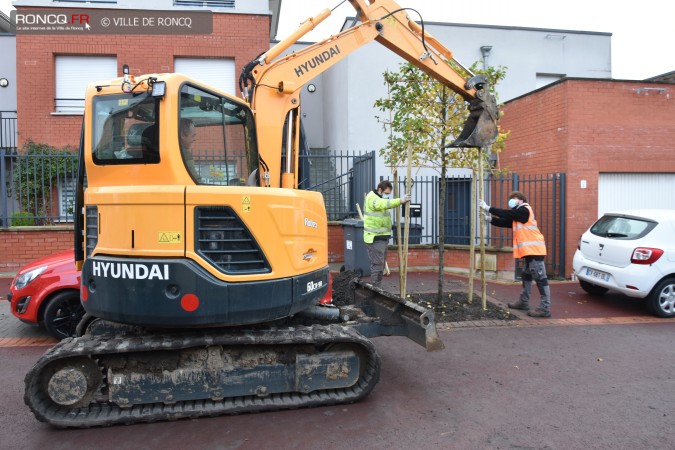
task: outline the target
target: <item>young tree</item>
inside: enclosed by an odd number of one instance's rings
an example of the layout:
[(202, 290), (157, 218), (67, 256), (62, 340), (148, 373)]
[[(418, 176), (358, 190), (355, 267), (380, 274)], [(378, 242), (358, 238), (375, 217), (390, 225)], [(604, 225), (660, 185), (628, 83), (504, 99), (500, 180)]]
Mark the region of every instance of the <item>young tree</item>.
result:
[[(409, 63), (403, 63), (396, 72), (385, 71), (384, 78), (389, 93), (388, 97), (376, 100), (375, 105), (380, 111), (389, 113), (389, 117), (385, 119), (377, 117), (389, 134), (386, 147), (379, 151), (396, 175), (396, 169), (406, 158), (411, 147), (411, 163), (417, 167), (430, 167), (440, 174), (439, 216), (439, 248), (438, 301), (440, 302), (442, 293), (444, 265), (446, 177), (449, 168), (467, 168), (475, 170), (482, 170), (489, 165), (487, 159), (487, 150), (448, 147), (461, 132), (468, 113), (464, 99), (453, 91), (432, 78)], [(487, 71), (477, 70), (474, 63), (472, 72), (487, 75), (490, 90), (494, 95), (494, 86), (506, 76), (506, 67), (488, 67)], [(501, 133), (492, 147), (492, 152), (498, 152), (503, 147), (506, 133)], [(473, 269), (473, 254), (470, 266)], [(468, 288), (472, 289), (471, 281)]]

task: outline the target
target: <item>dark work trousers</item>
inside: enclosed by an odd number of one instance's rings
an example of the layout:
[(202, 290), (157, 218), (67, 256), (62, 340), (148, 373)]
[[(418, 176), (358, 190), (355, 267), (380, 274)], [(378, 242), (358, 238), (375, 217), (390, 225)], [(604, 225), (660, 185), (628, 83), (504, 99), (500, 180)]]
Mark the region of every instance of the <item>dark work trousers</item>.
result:
[(541, 301), (540, 308), (546, 311), (550, 311), (550, 288), (548, 282), (543, 256), (528, 256), (522, 259), (524, 266), (522, 273), (522, 281), (523, 289), (521, 293), (520, 299), (523, 304), (528, 305), (530, 298), (532, 281), (535, 281), (541, 297)]
[(366, 244), (369, 258), (371, 265), (370, 264), (371, 274), (371, 284), (377, 287), (380, 287), (384, 269), (388, 247), (388, 240), (381, 240), (375, 239), (372, 244)]

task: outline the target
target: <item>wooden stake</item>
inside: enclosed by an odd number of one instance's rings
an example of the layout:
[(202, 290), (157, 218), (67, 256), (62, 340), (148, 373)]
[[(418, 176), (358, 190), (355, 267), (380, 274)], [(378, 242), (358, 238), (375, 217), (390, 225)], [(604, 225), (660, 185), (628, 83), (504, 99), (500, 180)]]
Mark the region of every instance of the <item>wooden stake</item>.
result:
[[(403, 241), (404, 249), (404, 270), (403, 287), (401, 297), (404, 298), (407, 290), (407, 280), (408, 260), (409, 238), (410, 212), (410, 201), (405, 206), (405, 218), (404, 243)], [(409, 143), (407, 150), (407, 157), (408, 159), (407, 164), (406, 183), (405, 194), (410, 196), (412, 178), (411, 180), (412, 172), (412, 147)]]
[(476, 204), (476, 173), (474, 168), (472, 172), (470, 204), (470, 256), (469, 269), (468, 292), (468, 302), (473, 303), (473, 297), (475, 270), (475, 226)]
[[(481, 290), (482, 306), (483, 310), (487, 310), (486, 301), (486, 284), (485, 261), (485, 229), (484, 220), (482, 220), (483, 214), (481, 211), (479, 220), (480, 232), (480, 251), (481, 259), (480, 263), (481, 277)], [(478, 190), (479, 194), (479, 198), (484, 199), (483, 162), (483, 149), (479, 147), (479, 186)]]

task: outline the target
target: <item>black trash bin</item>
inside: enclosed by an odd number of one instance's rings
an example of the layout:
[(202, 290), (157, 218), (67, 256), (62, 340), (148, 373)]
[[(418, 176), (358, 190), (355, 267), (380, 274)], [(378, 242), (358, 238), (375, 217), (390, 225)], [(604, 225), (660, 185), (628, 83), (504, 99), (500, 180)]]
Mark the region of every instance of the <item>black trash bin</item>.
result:
[(359, 273), (363, 276), (370, 276), (370, 262), (367, 251), (367, 248), (363, 238), (363, 221), (358, 219), (345, 219), (342, 223), (344, 238), (344, 269), (348, 271), (353, 271)]
[[(409, 241), (408, 239), (409, 244), (421, 244), (421, 240), (423, 227), (421, 224), (412, 224), (412, 222), (409, 226)], [(392, 235), (394, 246), (397, 242), (397, 228), (395, 224), (392, 228)], [(404, 234), (404, 224), (401, 224), (401, 230), (403, 236)]]

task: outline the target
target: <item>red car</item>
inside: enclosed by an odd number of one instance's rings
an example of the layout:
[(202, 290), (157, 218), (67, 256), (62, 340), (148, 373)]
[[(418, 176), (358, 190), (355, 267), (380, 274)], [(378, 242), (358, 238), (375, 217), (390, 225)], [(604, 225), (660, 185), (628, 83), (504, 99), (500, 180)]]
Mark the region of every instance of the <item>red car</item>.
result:
[(61, 339), (75, 335), (77, 326), (85, 312), (80, 301), (80, 272), (76, 270), (73, 250), (68, 250), (30, 263), (22, 268), (12, 282), (8, 299), (11, 304), (11, 312), (23, 322), (40, 324), (44, 326), (48, 333), (57, 339)]

